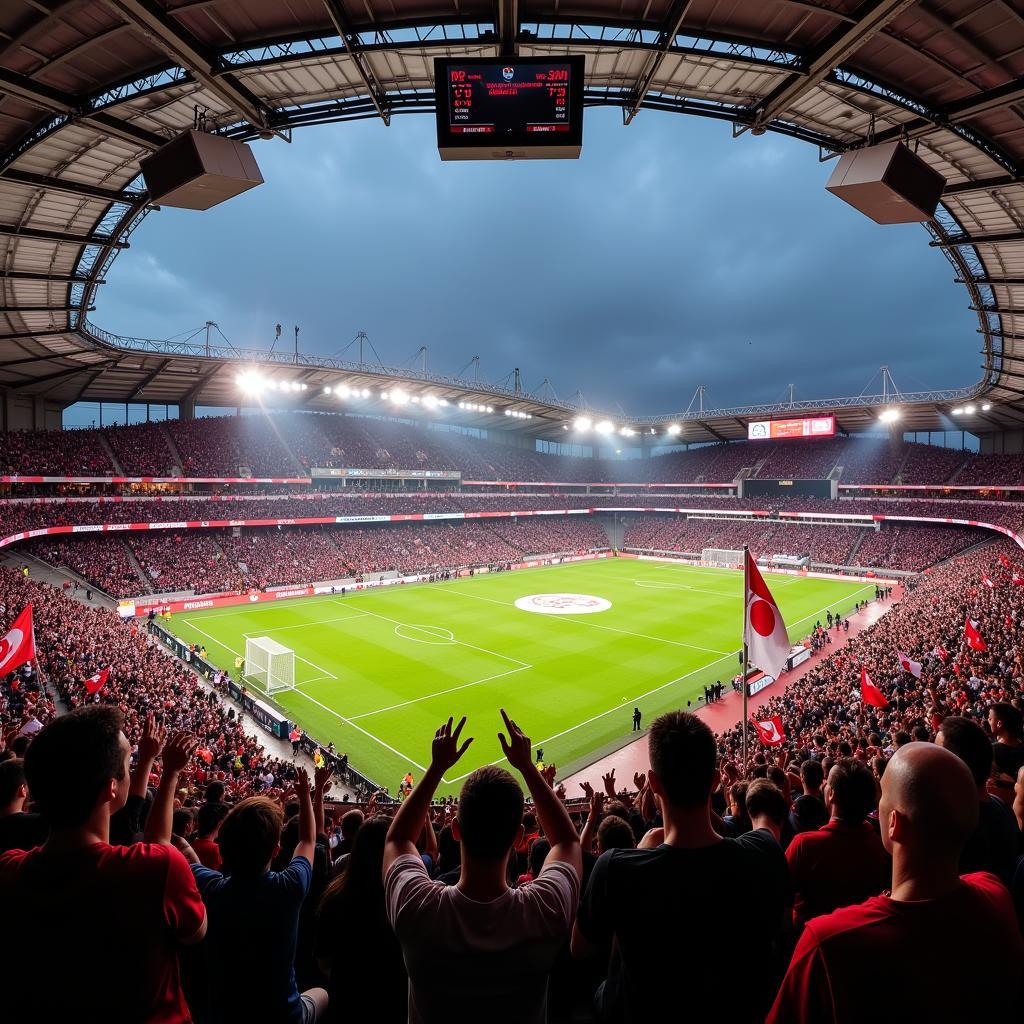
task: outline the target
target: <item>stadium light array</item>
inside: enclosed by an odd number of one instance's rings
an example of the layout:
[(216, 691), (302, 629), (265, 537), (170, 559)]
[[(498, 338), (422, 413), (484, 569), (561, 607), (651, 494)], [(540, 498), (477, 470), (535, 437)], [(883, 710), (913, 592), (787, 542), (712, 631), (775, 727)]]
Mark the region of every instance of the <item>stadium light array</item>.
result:
[(390, 392), (390, 400), (395, 404), (401, 405), (408, 404), (410, 400), (409, 394), (400, 388), (396, 388)]
[(892, 423), (896, 421), (900, 418), (901, 414), (899, 410), (895, 408), (889, 408), (882, 411), (879, 415), (879, 421), (883, 423)]
[(681, 433), (682, 427), (676, 423), (672, 423), (667, 428), (667, 433), (672, 436), (677, 436)]
[(964, 407), (964, 413), (968, 415), (972, 415), (976, 413), (976, 408), (974, 404), (969, 404)]
[(250, 394), (256, 394), (263, 390), (266, 385), (266, 383), (260, 375), (254, 371), (245, 371), (236, 375), (236, 382), (243, 391)]
[(595, 431), (600, 434), (605, 435), (613, 433), (615, 429), (614, 424), (608, 420), (602, 420), (597, 423), (594, 426)]
[(986, 412), (991, 410), (992, 406), (991, 403), (986, 402), (981, 406), (982, 410)]
[(584, 416), (579, 416), (572, 422), (576, 430), (583, 431), (587, 431), (593, 426), (593, 422), (590, 417)]
[(625, 426), (619, 430), (620, 435), (624, 437), (631, 437), (636, 435), (637, 431), (631, 427)]
[(518, 410), (506, 409), (504, 411), (504, 416), (525, 420), (529, 420), (533, 418), (532, 414), (529, 414)]
[(493, 413), (494, 410), (492, 406), (471, 402), (459, 401), (458, 408), (465, 411), (483, 413)]

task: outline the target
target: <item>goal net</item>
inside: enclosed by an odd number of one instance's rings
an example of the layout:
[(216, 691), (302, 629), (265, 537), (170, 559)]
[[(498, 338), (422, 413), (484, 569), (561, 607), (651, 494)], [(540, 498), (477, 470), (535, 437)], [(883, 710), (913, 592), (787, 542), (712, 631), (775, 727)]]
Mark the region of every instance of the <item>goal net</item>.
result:
[(702, 548), (701, 561), (705, 565), (729, 568), (742, 567), (743, 559), (743, 550), (708, 548)]
[(295, 685), (295, 656), (294, 651), (267, 637), (250, 637), (246, 641), (244, 676), (256, 682), (268, 695), (286, 689), (293, 689)]

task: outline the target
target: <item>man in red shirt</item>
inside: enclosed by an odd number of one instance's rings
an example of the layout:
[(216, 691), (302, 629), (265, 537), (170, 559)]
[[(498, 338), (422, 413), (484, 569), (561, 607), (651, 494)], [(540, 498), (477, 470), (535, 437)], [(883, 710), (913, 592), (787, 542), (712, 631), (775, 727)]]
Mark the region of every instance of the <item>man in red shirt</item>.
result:
[(877, 1017), (880, 1006), (891, 1020), (941, 1022), (1020, 1020), (1024, 949), (1009, 893), (994, 875), (983, 872), (959, 876), (960, 852), (978, 822), (978, 802), (974, 780), (964, 763), (949, 751), (930, 743), (909, 743), (894, 754), (883, 776), (879, 814), (883, 843), (893, 857), (892, 892), (807, 922), (767, 1023), (859, 1024)]
[(128, 795), (131, 748), (122, 731), (122, 712), (113, 706), (89, 705), (54, 720), (34, 739), (25, 756), (25, 772), (31, 795), (51, 827), (46, 844), (31, 851), (12, 851), (0, 856), (0, 902), (9, 921), (17, 922), (17, 938), (7, 943), (0, 965), (5, 1020), (92, 1020), (181, 1024), (192, 1020), (179, 983), (177, 947), (199, 942), (207, 931), (205, 910), (186, 860), (171, 845), (109, 846), (110, 816), (124, 804)]
[(831, 768), (823, 794), (830, 814), (830, 821), (819, 829), (798, 834), (787, 849), (786, 855), (793, 881), (795, 896), (793, 912), (794, 925), (800, 930), (809, 919), (862, 901), (889, 888), (891, 873), (891, 861), (877, 832), (866, 820), (876, 803), (875, 779), (867, 766), (851, 758), (842, 758)]

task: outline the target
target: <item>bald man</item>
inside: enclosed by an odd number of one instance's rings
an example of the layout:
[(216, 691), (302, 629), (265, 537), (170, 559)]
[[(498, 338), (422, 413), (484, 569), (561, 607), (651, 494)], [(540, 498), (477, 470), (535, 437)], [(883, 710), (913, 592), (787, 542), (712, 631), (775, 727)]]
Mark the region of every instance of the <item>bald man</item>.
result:
[(1019, 1020), (1024, 963), (1024, 946), (1008, 891), (994, 875), (982, 872), (960, 876), (958, 868), (962, 848), (978, 823), (977, 787), (966, 765), (955, 754), (931, 743), (908, 743), (895, 753), (883, 774), (879, 816), (882, 840), (892, 857), (892, 892), (814, 919), (807, 923), (768, 1019), (768, 1024), (853, 1024), (875, 1019), (882, 1007), (888, 1020), (947, 1022)]

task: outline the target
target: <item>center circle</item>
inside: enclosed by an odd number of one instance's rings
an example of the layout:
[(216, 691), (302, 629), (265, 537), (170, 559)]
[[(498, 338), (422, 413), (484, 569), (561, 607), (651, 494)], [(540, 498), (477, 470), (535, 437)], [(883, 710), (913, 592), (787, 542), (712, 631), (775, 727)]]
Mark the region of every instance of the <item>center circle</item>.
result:
[(589, 614), (606, 611), (611, 608), (611, 602), (603, 598), (590, 595), (569, 593), (551, 593), (549, 594), (537, 594), (523, 597), (516, 600), (515, 605), (519, 610), (550, 615), (574, 615)]

